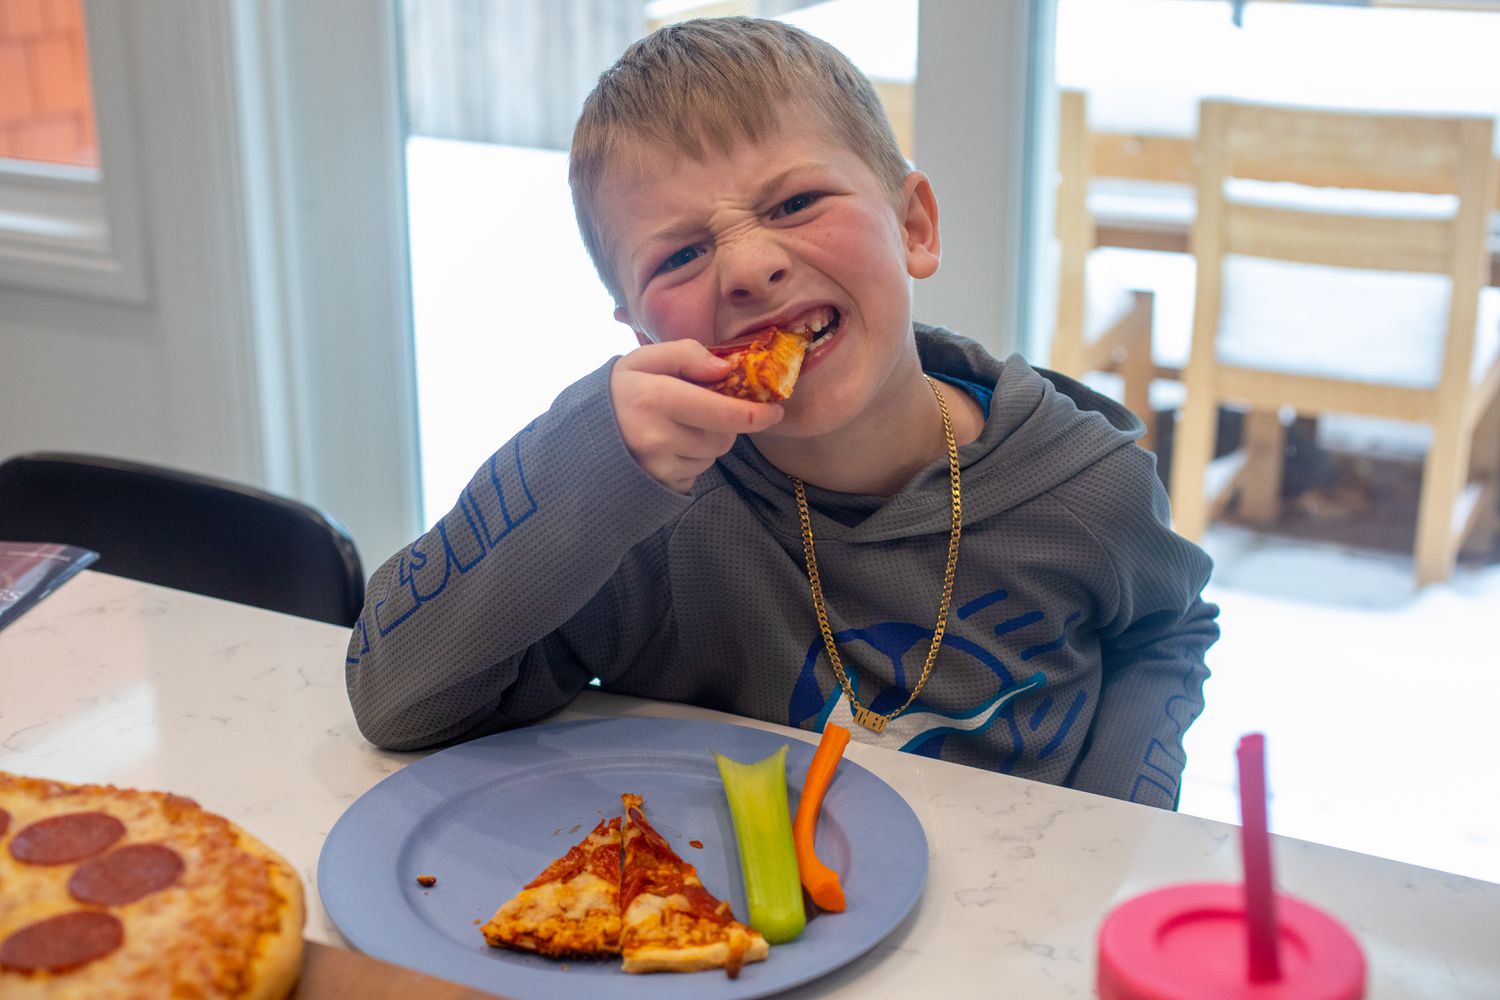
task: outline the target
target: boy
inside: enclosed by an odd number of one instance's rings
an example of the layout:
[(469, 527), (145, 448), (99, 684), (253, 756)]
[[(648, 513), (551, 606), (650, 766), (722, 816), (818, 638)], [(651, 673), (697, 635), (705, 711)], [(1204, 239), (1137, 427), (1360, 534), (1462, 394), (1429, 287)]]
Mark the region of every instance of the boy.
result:
[[(1017, 356), (1001, 363), (964, 338), (912, 323), (910, 286), (939, 267), (938, 205), (927, 177), (908, 168), (868, 81), (832, 47), (778, 22), (731, 18), (670, 25), (631, 47), (588, 97), (574, 136), (570, 174), (581, 232), (603, 280), (642, 346), (580, 381), (487, 462), (439, 524), (376, 571), (348, 652), (347, 684), (359, 727), (372, 742), (398, 750), (429, 746), (522, 725), (563, 706), (597, 675), (604, 690), (697, 704), (818, 731), (829, 718), (850, 725), (859, 740), (1172, 808), (1183, 764), (1181, 734), (1202, 707), (1203, 652), (1216, 637), (1215, 609), (1198, 598), (1211, 566), (1203, 552), (1172, 533), (1153, 458), (1133, 444), (1141, 428), (1125, 409), (1066, 378), (1035, 371)], [(773, 325), (815, 335), (793, 396), (782, 404), (737, 400), (706, 389), (727, 370), (704, 346), (738, 340)]]

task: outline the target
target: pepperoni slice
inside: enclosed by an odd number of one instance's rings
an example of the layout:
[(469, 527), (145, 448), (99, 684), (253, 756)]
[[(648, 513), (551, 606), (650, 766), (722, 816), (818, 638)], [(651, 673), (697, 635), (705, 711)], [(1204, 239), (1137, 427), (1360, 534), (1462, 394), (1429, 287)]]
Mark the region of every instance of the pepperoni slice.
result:
[(8, 828), (11, 818), (9, 813), (5, 809), (0, 809), (0, 836), (3, 836)]
[(121, 847), (87, 861), (78, 867), (67, 883), (69, 892), (78, 902), (112, 906), (125, 905), (174, 884), (184, 871), (185, 863), (177, 852), (161, 844), (136, 844)]
[(92, 811), (60, 815), (33, 823), (18, 832), (11, 842), (10, 851), (15, 859), (27, 864), (47, 865), (74, 862), (103, 851), (125, 835), (125, 826), (119, 819), (104, 812)]
[(73, 911), (25, 926), (8, 936), (0, 945), (0, 967), (30, 974), (38, 971), (65, 972), (106, 956), (121, 946), (124, 938), (123, 924), (115, 915), (96, 911)]

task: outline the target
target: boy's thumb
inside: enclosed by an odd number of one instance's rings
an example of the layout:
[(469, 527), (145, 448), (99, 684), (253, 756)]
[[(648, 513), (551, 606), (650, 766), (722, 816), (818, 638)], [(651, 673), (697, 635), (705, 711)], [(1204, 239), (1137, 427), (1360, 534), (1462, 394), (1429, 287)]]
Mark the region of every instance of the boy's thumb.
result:
[(680, 361), (679, 373), (682, 377), (695, 381), (709, 382), (716, 381), (724, 377), (732, 367), (730, 362), (711, 353), (706, 347), (696, 342), (685, 342), (693, 345), (683, 355)]

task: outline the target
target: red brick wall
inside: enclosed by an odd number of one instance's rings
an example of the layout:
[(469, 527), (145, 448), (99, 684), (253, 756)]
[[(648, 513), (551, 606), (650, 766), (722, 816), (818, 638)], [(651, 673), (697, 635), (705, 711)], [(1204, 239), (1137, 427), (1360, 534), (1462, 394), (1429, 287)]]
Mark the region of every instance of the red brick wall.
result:
[(83, 25), (82, 0), (0, 0), (0, 157), (97, 166), (98, 158)]

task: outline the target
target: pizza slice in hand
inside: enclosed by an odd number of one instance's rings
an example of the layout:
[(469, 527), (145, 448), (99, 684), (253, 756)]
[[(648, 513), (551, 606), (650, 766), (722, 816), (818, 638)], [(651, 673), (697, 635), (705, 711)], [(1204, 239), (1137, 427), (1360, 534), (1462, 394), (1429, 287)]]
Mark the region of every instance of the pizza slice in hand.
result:
[(585, 839), (553, 862), (496, 912), (482, 930), (489, 945), (530, 951), (554, 958), (593, 958), (620, 954), (621, 819), (615, 817), (599, 823)]
[(731, 362), (735, 366), (726, 377), (710, 386), (714, 391), (737, 398), (763, 402), (779, 401), (790, 397), (800, 372), (804, 355), (812, 339), (812, 333), (795, 333), (772, 327), (762, 331), (750, 338), (709, 347), (710, 352)]
[(694, 866), (682, 860), (644, 817), (642, 797), (634, 794), (621, 795), (626, 811), (623, 833), (624, 859), (620, 897), (623, 914), (620, 942), (625, 973), (690, 972), (723, 967), (731, 978), (736, 977), (744, 963), (767, 958), (769, 945), (760, 933), (736, 921), (727, 902), (721, 901), (704, 888)]

